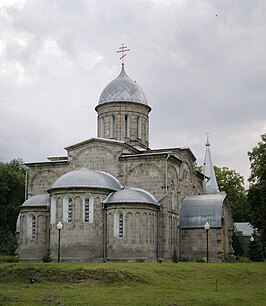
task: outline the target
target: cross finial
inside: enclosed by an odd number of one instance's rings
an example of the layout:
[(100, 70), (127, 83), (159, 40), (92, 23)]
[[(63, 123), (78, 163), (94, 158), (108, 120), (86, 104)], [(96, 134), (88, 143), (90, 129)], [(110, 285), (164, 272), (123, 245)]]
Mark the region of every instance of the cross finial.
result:
[(209, 132), (206, 132), (207, 139), (206, 146), (210, 146), (209, 139)]
[(124, 65), (124, 58), (126, 55), (126, 53), (124, 52), (129, 51), (131, 50), (126, 47), (128, 46), (125, 46), (122, 42), (122, 46), (118, 48), (120, 49), (119, 50), (115, 52), (119, 53), (123, 53), (122, 54), (120, 58), (120, 61), (122, 58), (122, 65)]

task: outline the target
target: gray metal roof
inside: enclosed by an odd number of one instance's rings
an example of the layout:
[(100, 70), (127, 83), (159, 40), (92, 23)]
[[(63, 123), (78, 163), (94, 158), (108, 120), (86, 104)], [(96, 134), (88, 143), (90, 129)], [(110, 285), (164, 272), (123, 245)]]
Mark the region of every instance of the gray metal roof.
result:
[(26, 200), (22, 205), (23, 206), (50, 206), (50, 195), (48, 194), (37, 194), (39, 195), (35, 195)]
[(205, 223), (208, 222), (211, 227), (221, 227), (222, 211), (223, 203), (225, 199), (226, 195), (225, 193), (220, 193), (216, 194), (211, 194), (190, 196), (186, 196), (182, 204), (180, 211), (180, 220), (181, 228), (204, 228)]
[(105, 204), (122, 203), (142, 203), (151, 204), (159, 206), (160, 205), (153, 195), (146, 191), (141, 189), (135, 188), (130, 188), (128, 187), (110, 194), (104, 202)]
[(116, 178), (109, 174), (104, 172), (92, 171), (85, 168), (80, 169), (72, 171), (65, 174), (56, 180), (51, 189), (73, 188), (78, 187), (94, 188), (98, 188), (110, 190), (115, 191), (121, 189), (122, 187), (120, 183)]
[(124, 65), (122, 65), (122, 69), (120, 73), (117, 78), (116, 78), (107, 85), (102, 92), (99, 99), (99, 105), (110, 102), (135, 102), (144, 104), (148, 105), (146, 96), (144, 92), (140, 86), (136, 82), (129, 78), (124, 69)]
[(234, 224), (236, 231), (241, 232), (242, 232), (243, 237), (244, 236), (251, 236), (253, 233), (255, 229), (254, 229), (250, 223), (246, 222), (238, 222), (234, 223)]

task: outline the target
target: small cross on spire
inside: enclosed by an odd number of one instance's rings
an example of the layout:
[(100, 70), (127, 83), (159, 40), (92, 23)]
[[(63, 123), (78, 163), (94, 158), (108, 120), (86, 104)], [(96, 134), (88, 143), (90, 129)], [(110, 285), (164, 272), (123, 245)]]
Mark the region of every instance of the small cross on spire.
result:
[(207, 139), (206, 146), (210, 146), (209, 139), (209, 132), (206, 132)]
[(124, 58), (126, 55), (125, 51), (126, 52), (131, 50), (127, 48), (127, 45), (126, 47), (123, 43), (121, 47), (119, 47), (119, 50), (115, 52), (119, 53), (123, 53), (122, 54), (120, 58), (120, 61), (122, 58), (122, 65), (124, 65)]

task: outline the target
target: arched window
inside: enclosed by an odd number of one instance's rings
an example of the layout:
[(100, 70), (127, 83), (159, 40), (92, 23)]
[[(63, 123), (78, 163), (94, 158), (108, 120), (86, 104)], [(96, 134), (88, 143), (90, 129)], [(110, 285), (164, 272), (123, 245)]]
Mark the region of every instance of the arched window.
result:
[(149, 122), (147, 119), (146, 124), (146, 141), (149, 141)]
[(141, 138), (142, 130), (141, 132), (142, 128), (141, 123), (141, 118), (139, 115), (137, 118), (137, 138), (140, 139), (141, 139)]
[(67, 220), (68, 222), (72, 222), (73, 220), (73, 202), (72, 198), (68, 198), (67, 209)]
[(189, 177), (188, 172), (189, 171), (185, 169), (183, 172), (183, 180), (188, 181)]
[(31, 235), (31, 239), (35, 239), (36, 237), (36, 219), (35, 215), (32, 215), (30, 221)]
[(115, 138), (115, 127), (116, 123), (115, 120), (115, 116), (116, 115), (112, 114), (110, 120), (110, 138)]
[(126, 114), (124, 118), (124, 137), (129, 137), (129, 116)]
[(89, 198), (85, 198), (84, 209), (84, 222), (90, 222), (90, 202)]
[(100, 138), (104, 138), (104, 134), (105, 122), (103, 117), (101, 117), (100, 122), (100, 131), (99, 136)]
[(119, 237), (123, 237), (123, 226), (124, 228), (123, 219), (123, 214), (119, 214), (119, 225), (118, 223), (119, 229)]

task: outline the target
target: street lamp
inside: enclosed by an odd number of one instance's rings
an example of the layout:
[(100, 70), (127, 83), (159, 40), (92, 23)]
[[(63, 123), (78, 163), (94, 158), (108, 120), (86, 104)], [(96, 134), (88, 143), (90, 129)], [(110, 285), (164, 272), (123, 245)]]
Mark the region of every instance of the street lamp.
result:
[(210, 229), (210, 225), (207, 221), (204, 226), (205, 230), (206, 230), (207, 244), (207, 264), (209, 261), (209, 257), (208, 242), (208, 233)]
[(253, 261), (253, 253), (254, 241), (254, 237), (252, 236), (250, 237), (251, 247), (251, 261)]
[(58, 231), (58, 264), (60, 261), (60, 237), (61, 231), (63, 227), (63, 225), (61, 221), (59, 221), (56, 226), (56, 227)]

